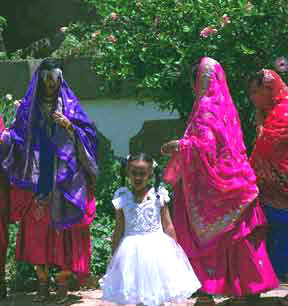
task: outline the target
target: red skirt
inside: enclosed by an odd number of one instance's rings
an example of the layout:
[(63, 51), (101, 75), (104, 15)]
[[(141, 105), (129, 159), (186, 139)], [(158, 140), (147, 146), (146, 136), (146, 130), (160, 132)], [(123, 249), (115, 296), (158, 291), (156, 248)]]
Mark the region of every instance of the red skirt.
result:
[[(80, 275), (89, 275), (90, 269), (91, 254), (92, 254), (89, 228), (90, 224), (77, 225), (65, 230), (56, 230), (51, 225), (49, 211), (47, 207), (42, 217), (37, 216), (37, 204), (33, 201), (31, 192), (28, 199), (27, 192), (25, 192), (26, 199), (24, 204), (22, 199), (24, 194), (16, 192), (10, 194), (14, 202), (18, 204), (18, 211), (22, 211), (13, 217), (20, 219), (16, 245), (16, 259), (36, 265), (46, 264), (50, 266), (57, 266), (63, 270), (68, 270)], [(93, 217), (95, 214), (96, 202), (92, 192), (87, 196), (87, 207), (90, 208), (89, 212), (91, 217), (91, 207), (95, 207)], [(90, 222), (94, 221), (92, 217)]]

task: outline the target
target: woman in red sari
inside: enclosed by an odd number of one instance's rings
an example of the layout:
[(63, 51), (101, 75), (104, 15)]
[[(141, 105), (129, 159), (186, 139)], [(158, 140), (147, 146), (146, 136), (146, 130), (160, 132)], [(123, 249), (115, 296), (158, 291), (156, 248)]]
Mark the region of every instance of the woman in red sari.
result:
[(217, 294), (235, 297), (235, 302), (246, 303), (246, 298), (255, 296), (278, 286), (278, 282), (269, 260), (266, 250), (264, 230), (266, 223), (264, 214), (257, 201), (258, 191), (256, 184), (256, 179), (247, 157), (238, 113), (231, 98), (224, 71), (219, 63), (210, 58), (204, 57), (198, 66), (194, 85), (196, 97), (184, 136), (181, 140), (168, 142), (162, 146), (162, 152), (166, 154), (172, 154), (163, 179), (174, 187), (174, 220), (178, 241), (187, 254), (198, 278), (202, 284), (201, 291), (208, 295), (198, 297), (197, 305), (216, 305), (210, 295)]
[[(288, 88), (277, 73), (271, 70), (264, 69), (257, 73), (256, 78), (252, 81), (250, 89), (250, 96), (256, 107), (257, 117), (257, 131), (258, 133), (253, 151), (251, 157), (251, 163), (255, 171), (257, 178), (257, 182), (260, 189), (260, 199), (267, 217), (269, 225), (268, 237), (267, 241), (270, 258), (276, 273), (281, 280), (287, 282), (288, 280), (288, 246), (287, 237), (288, 215)], [(283, 305), (288, 305), (288, 297), (281, 301)]]

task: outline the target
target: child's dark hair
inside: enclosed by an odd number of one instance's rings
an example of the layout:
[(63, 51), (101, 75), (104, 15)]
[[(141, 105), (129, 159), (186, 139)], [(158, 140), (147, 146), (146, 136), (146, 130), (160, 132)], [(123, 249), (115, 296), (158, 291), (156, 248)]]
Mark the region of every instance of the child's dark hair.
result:
[(129, 162), (136, 161), (145, 161), (151, 164), (151, 167), (153, 167), (153, 171), (155, 178), (154, 186), (156, 194), (157, 194), (157, 198), (159, 198), (158, 191), (160, 185), (161, 179), (161, 173), (160, 168), (158, 165), (154, 166), (154, 161), (152, 157), (145, 153), (141, 152), (136, 154), (130, 155), (125, 159), (122, 159), (121, 162), (120, 177), (121, 175), (121, 186), (125, 186), (126, 182), (126, 169), (129, 163)]

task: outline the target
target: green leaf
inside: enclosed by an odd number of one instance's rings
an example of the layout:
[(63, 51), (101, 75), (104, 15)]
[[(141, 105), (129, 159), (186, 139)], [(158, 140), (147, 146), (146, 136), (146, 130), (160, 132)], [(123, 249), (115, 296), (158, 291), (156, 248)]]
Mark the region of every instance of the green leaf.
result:
[(186, 25), (184, 26), (183, 27), (183, 32), (187, 33), (191, 31), (190, 27)]
[(242, 43), (240, 46), (244, 54), (249, 55), (257, 54), (256, 53), (256, 51), (243, 45)]

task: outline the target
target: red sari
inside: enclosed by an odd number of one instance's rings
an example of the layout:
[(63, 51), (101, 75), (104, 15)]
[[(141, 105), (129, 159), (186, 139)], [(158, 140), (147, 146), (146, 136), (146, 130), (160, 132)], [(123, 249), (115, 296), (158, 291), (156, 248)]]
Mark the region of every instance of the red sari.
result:
[(265, 70), (266, 73), (271, 75), (270, 78), (271, 80), (269, 85), (272, 92), (272, 96), (271, 103), (263, 106), (266, 116), (260, 136), (257, 139), (250, 160), (257, 177), (257, 182), (261, 190), (261, 195), (262, 201), (271, 205), (276, 208), (283, 209), (288, 209), (288, 123), (288, 88), (277, 73), (271, 70)]
[(32, 193), (28, 191), (12, 188), (10, 197), (13, 204), (13, 208), (12, 219), (15, 221), (19, 220), (19, 228), (16, 245), (16, 260), (30, 263), (34, 265), (41, 265), (56, 266), (64, 270), (68, 270), (74, 272), (81, 280), (90, 274), (90, 263), (92, 253), (89, 228), (94, 218), (96, 210), (96, 199), (91, 191), (87, 197), (86, 213), (81, 223), (64, 230), (57, 230), (52, 227), (48, 208), (46, 208), (44, 214), (39, 218), (37, 215), (38, 206), (32, 197)]
[(254, 168), (260, 190), (260, 198), (269, 223), (269, 228), (267, 242), (269, 254), (275, 271), (280, 279), (287, 282), (288, 272), (288, 244), (287, 237), (288, 215), (288, 89), (285, 83), (281, 79), (279, 75), (273, 71), (269, 70), (263, 70), (263, 84), (265, 82), (265, 78), (270, 77), (266, 81), (266, 86), (270, 91), (263, 96), (254, 97), (256, 106), (266, 114), (261, 131), (256, 141), (251, 157), (251, 164)]

